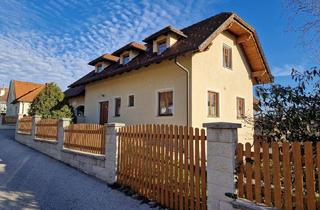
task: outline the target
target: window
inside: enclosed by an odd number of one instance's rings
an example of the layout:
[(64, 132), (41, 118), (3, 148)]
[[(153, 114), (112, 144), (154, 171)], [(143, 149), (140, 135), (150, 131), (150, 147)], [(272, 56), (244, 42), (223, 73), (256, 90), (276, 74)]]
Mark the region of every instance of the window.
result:
[(226, 45), (223, 45), (223, 67), (227, 68), (232, 69), (232, 48)]
[(158, 51), (157, 49), (158, 54), (162, 54), (166, 49), (167, 48), (166, 41), (167, 40), (163, 40), (163, 41), (158, 42)]
[(245, 113), (245, 99), (238, 97), (237, 98), (237, 118), (240, 119), (244, 117)]
[(173, 91), (169, 91), (165, 92), (159, 92), (158, 95), (158, 115), (161, 116), (172, 116), (173, 114)]
[(125, 64), (129, 63), (130, 59), (129, 54), (125, 54), (127, 55), (123, 55), (123, 64)]
[(129, 101), (128, 106), (130, 107), (134, 107), (134, 95), (129, 95)]
[(210, 91), (208, 91), (208, 116), (211, 117), (219, 117), (219, 93), (214, 92)]
[(119, 117), (120, 115), (121, 100), (121, 98), (115, 98), (115, 117)]
[(96, 67), (96, 72), (101, 72), (103, 69), (103, 67), (101, 63), (99, 64), (97, 64)]

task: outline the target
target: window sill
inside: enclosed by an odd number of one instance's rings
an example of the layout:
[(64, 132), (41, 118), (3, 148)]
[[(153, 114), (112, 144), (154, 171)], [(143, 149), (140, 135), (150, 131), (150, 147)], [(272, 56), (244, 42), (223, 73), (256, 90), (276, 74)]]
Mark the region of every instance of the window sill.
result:
[(220, 118), (220, 116), (214, 116), (208, 115), (207, 118)]
[(172, 117), (174, 115), (172, 114), (160, 114), (162, 115), (158, 114), (157, 117)]

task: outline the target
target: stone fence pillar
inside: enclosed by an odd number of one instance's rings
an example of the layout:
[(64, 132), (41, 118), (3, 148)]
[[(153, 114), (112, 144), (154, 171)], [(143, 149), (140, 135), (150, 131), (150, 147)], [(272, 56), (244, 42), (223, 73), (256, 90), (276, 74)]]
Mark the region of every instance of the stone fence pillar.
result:
[(105, 163), (105, 167), (107, 174), (106, 180), (108, 184), (112, 184), (111, 185), (115, 183), (117, 179), (117, 174), (116, 176), (117, 171), (118, 147), (118, 141), (119, 135), (118, 137), (118, 132), (120, 128), (125, 126), (125, 124), (119, 123), (107, 123), (106, 126), (106, 136), (105, 141), (106, 139), (105, 150), (105, 156), (106, 158)]
[(231, 204), (232, 200), (225, 195), (225, 193), (235, 193), (235, 181), (234, 177), (236, 145), (238, 141), (238, 136), (237, 129), (241, 127), (241, 124), (219, 122), (221, 123), (204, 123), (203, 126), (207, 128), (207, 171), (208, 203), (208, 209), (225, 210), (234, 209)]
[(36, 123), (40, 121), (41, 120), (41, 116), (37, 115), (36, 115), (32, 117), (32, 130), (31, 135), (32, 139), (35, 139), (36, 137)]
[(19, 125), (19, 121), (23, 116), (24, 115), (19, 115), (21, 114), (17, 115), (16, 128), (15, 132), (17, 133), (18, 131)]
[(58, 144), (57, 146), (59, 151), (61, 151), (63, 149), (64, 141), (64, 131), (65, 127), (69, 126), (71, 121), (71, 119), (67, 118), (61, 118), (63, 119), (59, 119), (58, 128), (58, 137), (57, 142), (58, 140)]

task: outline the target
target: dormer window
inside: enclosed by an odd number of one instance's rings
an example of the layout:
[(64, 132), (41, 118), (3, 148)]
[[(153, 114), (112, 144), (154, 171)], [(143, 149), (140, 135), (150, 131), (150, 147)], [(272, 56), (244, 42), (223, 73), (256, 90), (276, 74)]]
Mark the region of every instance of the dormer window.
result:
[(130, 59), (130, 58), (129, 54), (127, 54), (123, 55), (123, 59), (122, 57), (123, 60), (122, 62), (125, 66), (125, 64), (129, 63)]
[(162, 54), (167, 48), (167, 45), (166, 40), (161, 40), (163, 41), (158, 42), (157, 47), (157, 52), (158, 54)]
[(103, 65), (100, 63), (96, 65), (96, 72), (98, 73), (102, 71), (103, 69)]

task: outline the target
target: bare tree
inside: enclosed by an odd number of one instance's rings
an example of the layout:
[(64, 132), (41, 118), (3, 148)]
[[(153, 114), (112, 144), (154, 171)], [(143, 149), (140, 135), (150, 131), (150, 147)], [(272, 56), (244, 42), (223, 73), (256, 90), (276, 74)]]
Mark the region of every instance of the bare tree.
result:
[(284, 0), (284, 4), (286, 9), (286, 14), (289, 20), (289, 29), (298, 32), (300, 38), (300, 42), (307, 50), (311, 50), (311, 54), (315, 56), (316, 61), (320, 61), (320, 4), (320, 0)]

